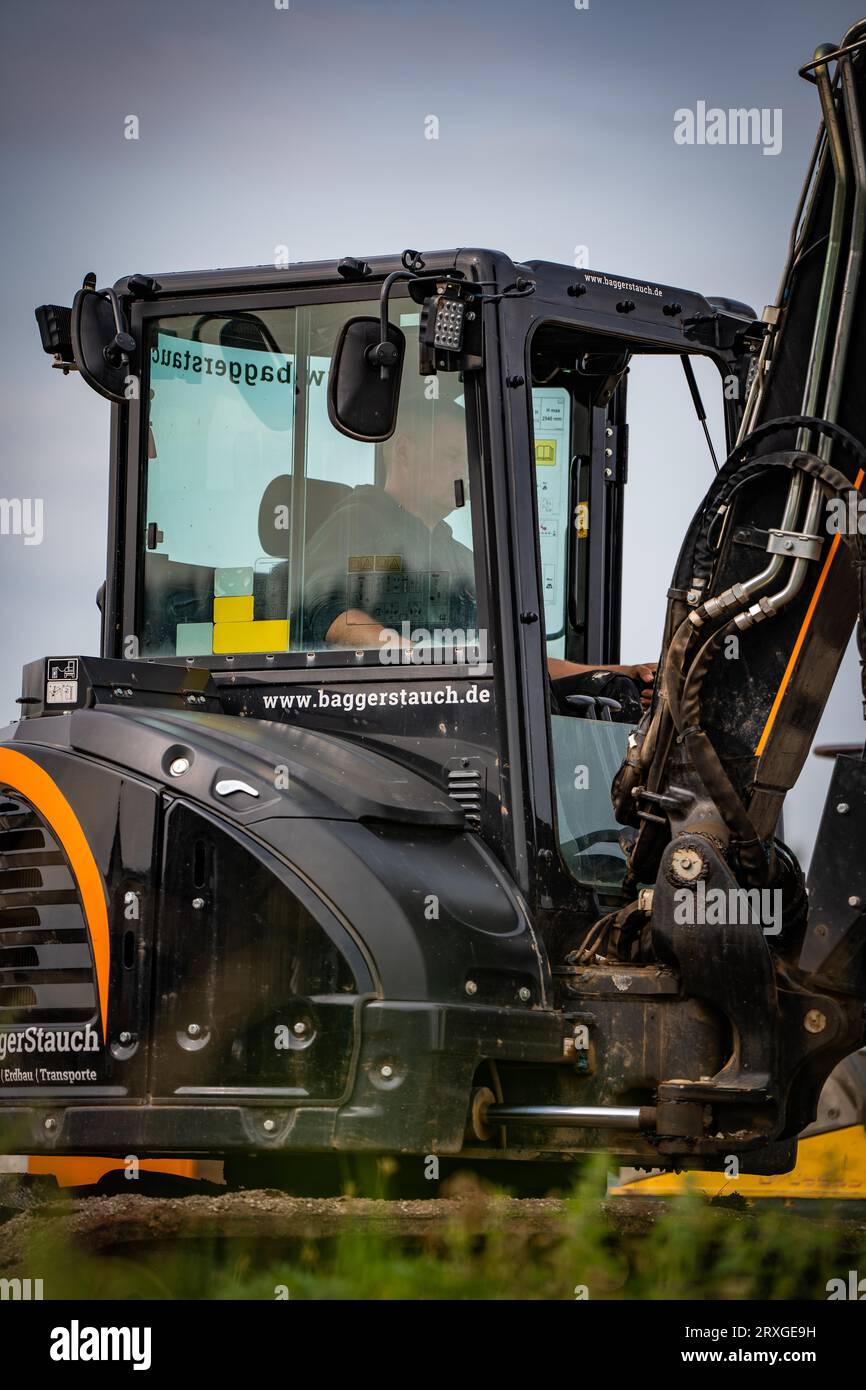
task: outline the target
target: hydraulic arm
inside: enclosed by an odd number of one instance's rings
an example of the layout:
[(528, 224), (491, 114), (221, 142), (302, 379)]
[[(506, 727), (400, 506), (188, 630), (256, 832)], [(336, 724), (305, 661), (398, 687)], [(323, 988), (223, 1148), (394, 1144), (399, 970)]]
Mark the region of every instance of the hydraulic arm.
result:
[[(784, 799), (801, 770), (855, 623), (859, 624), (861, 666), (866, 656), (866, 562), (859, 490), (866, 475), (866, 400), (861, 387), (866, 341), (862, 278), (866, 180), (863, 128), (866, 26), (861, 22), (835, 51), (824, 45), (800, 74), (816, 85), (823, 116), (776, 304), (765, 312), (765, 334), (752, 378), (739, 439), (691, 523), (670, 590), (657, 697), (634, 738), (613, 790), (618, 819), (636, 831), (630, 845), (629, 880), (635, 902), (614, 918), (603, 939), (624, 959), (657, 959), (677, 967), (685, 990), (715, 1006), (731, 1025), (731, 1055), (716, 1076), (661, 1085), (658, 1104), (677, 1107), (697, 1146), (712, 1149), (745, 1128), (772, 1141), (793, 1135), (812, 1118), (819, 1088), (836, 1062), (863, 1042), (865, 920), (861, 862), (866, 831), (866, 762), (840, 757), (815, 850), (809, 894), (796, 860), (777, 836)], [(712, 1107), (712, 1135), (703, 1107)]]

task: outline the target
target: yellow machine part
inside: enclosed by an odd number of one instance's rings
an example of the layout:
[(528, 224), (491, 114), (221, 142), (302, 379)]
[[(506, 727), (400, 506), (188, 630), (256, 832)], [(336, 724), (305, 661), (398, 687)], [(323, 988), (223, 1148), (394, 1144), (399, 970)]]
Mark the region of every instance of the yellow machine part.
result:
[(696, 1191), (710, 1197), (738, 1194), (746, 1199), (845, 1199), (866, 1201), (866, 1126), (853, 1125), (799, 1139), (797, 1164), (789, 1173), (777, 1175), (742, 1174), (736, 1178), (715, 1172), (661, 1173), (624, 1182), (610, 1189), (609, 1196), (666, 1198)]

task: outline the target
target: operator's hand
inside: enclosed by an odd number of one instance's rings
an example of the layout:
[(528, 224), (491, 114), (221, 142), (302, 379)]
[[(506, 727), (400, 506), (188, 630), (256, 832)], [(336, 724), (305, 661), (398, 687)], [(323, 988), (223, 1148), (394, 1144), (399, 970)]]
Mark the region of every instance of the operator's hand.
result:
[(651, 703), (653, 688), (657, 670), (657, 662), (622, 666), (616, 669), (633, 680), (639, 686), (642, 708), (647, 709)]

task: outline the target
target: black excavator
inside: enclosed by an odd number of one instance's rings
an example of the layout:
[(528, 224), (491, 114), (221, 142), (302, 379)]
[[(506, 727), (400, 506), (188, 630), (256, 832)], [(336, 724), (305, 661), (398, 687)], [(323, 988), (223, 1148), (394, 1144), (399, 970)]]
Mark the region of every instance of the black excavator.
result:
[[(787, 1173), (829, 1075), (865, 1043), (866, 766), (858, 749), (838, 755), (807, 881), (780, 832), (783, 803), (802, 768), (855, 623), (865, 656), (866, 570), (859, 490), (866, 472), (864, 259), (866, 21), (803, 67), (823, 114), (777, 300), (761, 317), (740, 301), (478, 249), (127, 278), (104, 290), (89, 275), (71, 305), (36, 310), (45, 351), (112, 403), (110, 514), (100, 656), (54, 654), (25, 667), (19, 720), (0, 734), (0, 1148), (47, 1164), (62, 1155), (222, 1161), (237, 1174), (255, 1159), (285, 1173), (358, 1156), (391, 1155), (416, 1172), (458, 1160), (514, 1175), (601, 1149), (636, 1168)], [(650, 705), (619, 658), (624, 504), (628, 486), (628, 371), (645, 356), (679, 358), (700, 414), (694, 359), (715, 367), (729, 451), (686, 534), (669, 591), (661, 657)]]

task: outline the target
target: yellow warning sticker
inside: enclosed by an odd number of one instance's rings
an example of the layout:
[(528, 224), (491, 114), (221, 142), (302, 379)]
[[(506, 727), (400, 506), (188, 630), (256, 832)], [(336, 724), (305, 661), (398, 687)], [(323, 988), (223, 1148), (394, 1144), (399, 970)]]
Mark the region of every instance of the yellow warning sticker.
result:
[(289, 646), (289, 624), (287, 620), (269, 620), (262, 621), (215, 623), (213, 633), (213, 652), (218, 655), (255, 654), (287, 651)]
[(554, 439), (537, 439), (535, 442), (535, 458), (536, 466), (555, 466), (557, 459), (557, 441)]
[(248, 596), (228, 597), (216, 597), (214, 603), (214, 623), (235, 623), (252, 622), (254, 615), (254, 598), (252, 594)]

